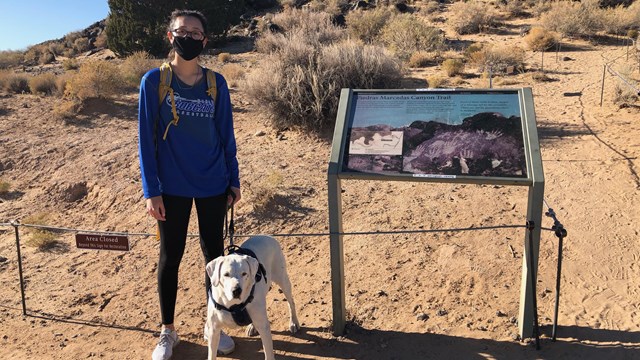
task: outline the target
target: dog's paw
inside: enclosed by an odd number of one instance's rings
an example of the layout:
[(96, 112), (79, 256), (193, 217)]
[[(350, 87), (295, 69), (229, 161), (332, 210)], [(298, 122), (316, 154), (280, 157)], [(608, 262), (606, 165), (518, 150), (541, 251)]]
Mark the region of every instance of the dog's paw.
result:
[(291, 322), (289, 325), (289, 329), (292, 334), (294, 334), (298, 331), (300, 327), (299, 324)]
[(253, 325), (254, 324), (251, 324), (246, 327), (246, 335), (252, 337), (252, 336), (256, 336), (259, 334)]

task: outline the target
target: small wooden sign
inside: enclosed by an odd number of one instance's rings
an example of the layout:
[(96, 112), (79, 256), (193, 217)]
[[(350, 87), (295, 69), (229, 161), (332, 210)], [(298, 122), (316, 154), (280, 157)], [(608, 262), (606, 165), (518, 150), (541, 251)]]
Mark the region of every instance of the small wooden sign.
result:
[(130, 248), (128, 236), (116, 235), (88, 234), (76, 234), (76, 244), (78, 249), (103, 250), (130, 251)]

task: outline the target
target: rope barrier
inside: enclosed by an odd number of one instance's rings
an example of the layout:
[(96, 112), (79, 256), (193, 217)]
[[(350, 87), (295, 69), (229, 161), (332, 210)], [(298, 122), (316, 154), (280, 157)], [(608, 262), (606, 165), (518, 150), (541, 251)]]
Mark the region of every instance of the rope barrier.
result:
[[(471, 231), (486, 230), (508, 228), (526, 228), (526, 225), (497, 225), (495, 226), (489, 226), (458, 228), (434, 229), (408, 230), (370, 231), (331, 233), (333, 232), (306, 233), (276, 234), (265, 234), (274, 237), (314, 237), (335, 235), (336, 234), (346, 236), (373, 235), (411, 234), (422, 233), (453, 232)], [(17, 223), (0, 223), (0, 226), (13, 226), (42, 229), (45, 230), (83, 233), (109, 235), (126, 236), (136, 236), (147, 237), (156, 236), (156, 234), (146, 233), (118, 232), (78, 229), (72, 228), (33, 224), (23, 224)], [(234, 234), (233, 237), (250, 237), (262, 234)], [(542, 227), (541, 230), (555, 231), (555, 229)], [(198, 237), (200, 234), (187, 234), (188, 237)]]

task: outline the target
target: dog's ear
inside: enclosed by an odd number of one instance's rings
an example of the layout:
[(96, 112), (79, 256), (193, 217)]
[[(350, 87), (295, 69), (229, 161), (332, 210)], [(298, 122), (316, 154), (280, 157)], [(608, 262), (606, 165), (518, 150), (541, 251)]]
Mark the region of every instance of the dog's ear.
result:
[(246, 261), (248, 262), (250, 271), (250, 275), (253, 280), (258, 272), (259, 264), (258, 260), (255, 258), (250, 256), (246, 256)]
[(215, 287), (219, 285), (220, 281), (220, 269), (223, 263), (223, 257), (221, 256), (209, 262), (206, 266), (206, 271), (211, 281), (212, 286)]

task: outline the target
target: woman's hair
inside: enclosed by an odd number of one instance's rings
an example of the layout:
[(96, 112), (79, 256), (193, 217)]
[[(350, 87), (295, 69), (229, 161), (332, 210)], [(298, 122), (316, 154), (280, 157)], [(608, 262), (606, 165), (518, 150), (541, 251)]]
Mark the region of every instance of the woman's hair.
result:
[(175, 9), (171, 14), (169, 23), (168, 27), (168, 31), (174, 30), (172, 27), (175, 20), (179, 17), (183, 17), (188, 16), (196, 18), (201, 22), (203, 28), (203, 32), (207, 35), (207, 28), (208, 22), (204, 14), (199, 11), (193, 10), (183, 10)]

